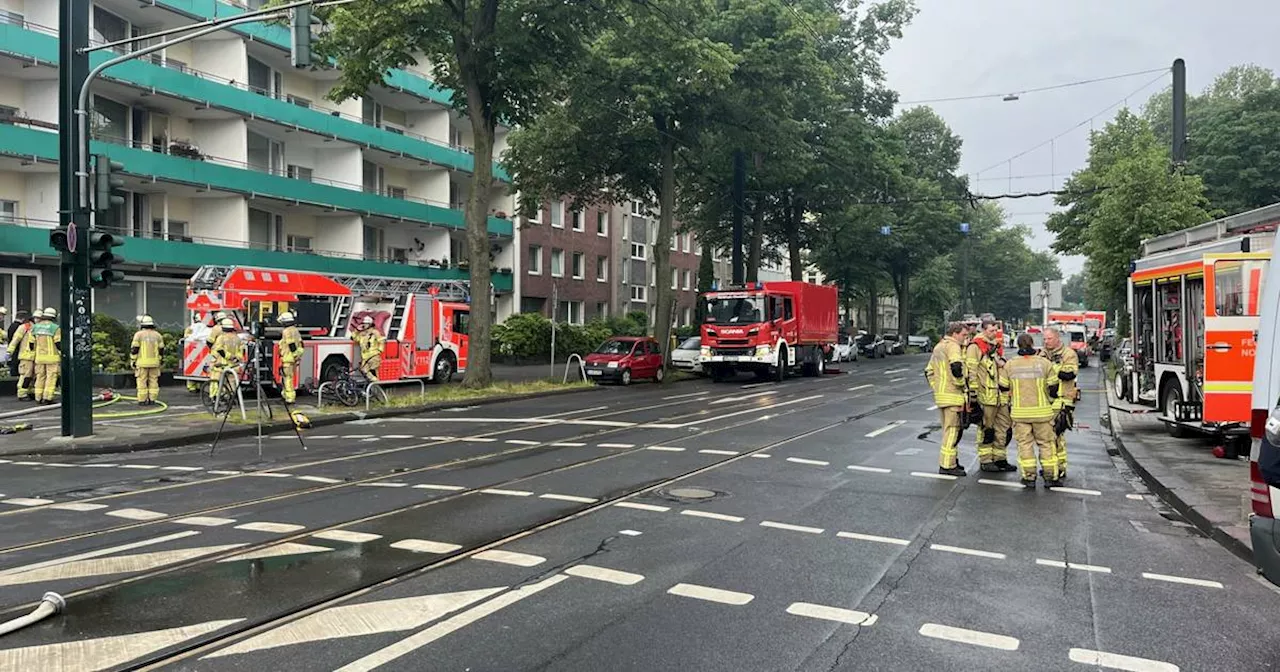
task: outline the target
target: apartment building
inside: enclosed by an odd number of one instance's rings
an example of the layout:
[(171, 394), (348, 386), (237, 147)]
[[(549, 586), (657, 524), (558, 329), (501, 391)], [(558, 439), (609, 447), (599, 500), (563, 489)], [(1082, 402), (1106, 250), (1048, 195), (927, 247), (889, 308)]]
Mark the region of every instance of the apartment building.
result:
[(523, 254), (519, 278), (520, 312), (539, 313), (556, 320), (576, 324), (617, 314), (616, 287), (613, 280), (618, 260), (614, 242), (618, 208), (610, 205), (573, 209), (562, 199), (543, 205), (535, 215), (522, 223), (519, 233)]
[[(619, 301), (621, 313), (642, 312), (649, 314), (650, 325), (654, 323), (656, 314), (656, 288), (659, 281), (668, 282), (667, 278), (657, 278), (656, 259), (653, 248), (658, 226), (657, 212), (642, 201), (632, 201), (624, 205), (624, 225), (621, 229), (620, 252)], [(680, 232), (673, 236), (670, 246), (671, 273), (670, 286), (675, 292), (673, 323), (678, 326), (693, 325), (697, 295), (697, 273), (702, 249), (692, 233)]]
[[(466, 279), (468, 255), (462, 208), (472, 164), (470, 123), (449, 108), (450, 92), (434, 85), (425, 66), (393, 71), (363, 97), (335, 104), (325, 98), (337, 79), (334, 70), (290, 67), (288, 31), (280, 25), (251, 23), (171, 47), (109, 69), (92, 89), (91, 150), (123, 164), (128, 196), (113, 218), (117, 232), (124, 234), (127, 281), (94, 293), (95, 310), (126, 321), (146, 311), (167, 327), (183, 325), (184, 280), (201, 264), (235, 264), (411, 278)], [(56, 304), (60, 291), (55, 257), (48, 245), (48, 232), (58, 221), (58, 3), (52, 0), (0, 0), (0, 304), (13, 310)], [(91, 41), (99, 44), (241, 12), (264, 3), (220, 0), (95, 0), (91, 12)], [(489, 197), (490, 254), (498, 319), (520, 309), (513, 284), (519, 255), (509, 176), (496, 165), (496, 185)], [(115, 55), (105, 50), (92, 54), (93, 65)], [(499, 130), (495, 157), (505, 148), (505, 129)]]

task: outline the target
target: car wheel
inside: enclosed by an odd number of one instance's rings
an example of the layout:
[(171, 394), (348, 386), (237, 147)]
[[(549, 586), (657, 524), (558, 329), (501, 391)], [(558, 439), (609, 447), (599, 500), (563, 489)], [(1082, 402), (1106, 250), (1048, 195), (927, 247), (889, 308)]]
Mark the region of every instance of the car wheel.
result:
[(665, 376), (665, 372), (664, 367), (659, 367), (655, 373), (655, 381), (658, 383), (662, 383)]
[(631, 371), (628, 369), (622, 371), (620, 378), (621, 384), (625, 386), (630, 385), (631, 381)]

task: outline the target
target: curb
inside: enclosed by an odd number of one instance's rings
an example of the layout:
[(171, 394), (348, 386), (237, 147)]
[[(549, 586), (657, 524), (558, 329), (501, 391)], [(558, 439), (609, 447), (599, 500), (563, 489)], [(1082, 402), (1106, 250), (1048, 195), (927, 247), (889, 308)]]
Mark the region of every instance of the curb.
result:
[[(1105, 416), (1111, 441), (1128, 466), (1133, 469), (1151, 490), (1201, 532), (1233, 554), (1251, 565), (1254, 565), (1253, 551), (1250, 546), (1217, 525), (1202, 512), (1194, 501), (1190, 501), (1180, 493), (1192, 489), (1188, 483), (1186, 487), (1175, 487), (1168, 484), (1166, 480), (1151, 472), (1124, 442), (1116, 428), (1112, 418), (1113, 411), (1111, 407), (1112, 397), (1111, 387), (1108, 383), (1105, 388), (1107, 405)], [(1171, 474), (1170, 482), (1174, 479), (1183, 480)]]

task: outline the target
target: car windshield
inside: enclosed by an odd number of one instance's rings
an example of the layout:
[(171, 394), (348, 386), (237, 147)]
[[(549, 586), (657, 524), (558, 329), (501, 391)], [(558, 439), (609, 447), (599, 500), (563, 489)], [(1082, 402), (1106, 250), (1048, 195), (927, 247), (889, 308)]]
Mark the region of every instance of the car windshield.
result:
[(887, 341), (898, 341), (898, 336), (896, 335), (891, 334), (883, 336), (885, 337), (882, 338)]
[(615, 355), (624, 355), (630, 353), (634, 344), (633, 342), (613, 339), (604, 342), (595, 352), (596, 354)]
[(746, 297), (744, 298), (707, 298), (706, 303), (706, 314), (705, 321), (709, 323), (758, 323), (764, 320), (764, 302), (763, 297)]
[(695, 350), (700, 349), (701, 343), (700, 337), (690, 337), (681, 342), (678, 348), (684, 350)]
[(1085, 333), (1080, 331), (1070, 331), (1069, 334), (1072, 342), (1085, 342)]
[(866, 345), (874, 342), (875, 336), (868, 334), (862, 334), (857, 337), (856, 343), (859, 345)]

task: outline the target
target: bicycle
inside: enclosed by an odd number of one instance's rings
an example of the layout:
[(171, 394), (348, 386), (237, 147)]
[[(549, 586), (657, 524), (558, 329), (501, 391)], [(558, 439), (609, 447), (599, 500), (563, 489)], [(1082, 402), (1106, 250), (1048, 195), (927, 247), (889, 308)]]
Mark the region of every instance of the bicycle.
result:
[(238, 401), (236, 393), (241, 381), (241, 365), (223, 370), (216, 400), (210, 392), (213, 382), (209, 380), (200, 386), (201, 404), (215, 416), (229, 413)]
[(330, 387), (340, 402), (347, 407), (354, 407), (358, 405), (364, 388), (369, 383), (365, 376), (357, 370), (353, 370), (348, 366), (342, 366), (338, 371), (337, 376), (332, 380)]

